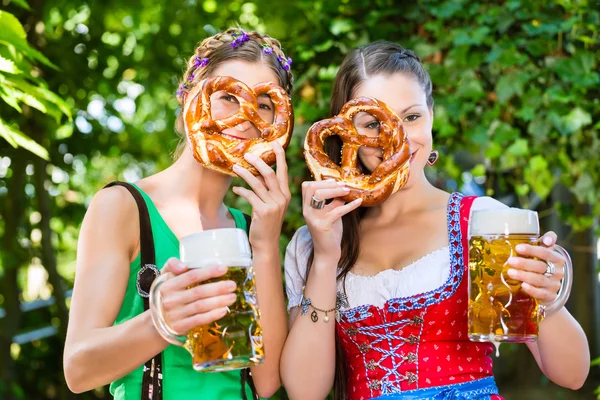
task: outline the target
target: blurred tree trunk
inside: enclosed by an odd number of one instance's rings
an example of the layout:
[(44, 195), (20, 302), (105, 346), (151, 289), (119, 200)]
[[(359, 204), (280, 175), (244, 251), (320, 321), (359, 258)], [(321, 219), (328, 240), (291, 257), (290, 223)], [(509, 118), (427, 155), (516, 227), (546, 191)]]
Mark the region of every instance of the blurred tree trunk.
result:
[(38, 210), (41, 215), (40, 226), (42, 233), (41, 245), (42, 247), (42, 264), (48, 273), (49, 281), (52, 286), (59, 319), (60, 319), (59, 333), (63, 340), (66, 336), (66, 330), (68, 319), (68, 310), (65, 299), (65, 284), (63, 279), (58, 272), (55, 252), (52, 243), (52, 231), (50, 225), (50, 221), (52, 216), (50, 202), (50, 197), (45, 187), (47, 161), (37, 157), (35, 164), (35, 170), (34, 174), (35, 190), (37, 200)]
[(12, 175), (7, 184), (8, 193), (2, 211), (2, 217), (4, 221), (4, 234), (0, 244), (0, 252), (4, 274), (1, 284), (4, 301), (3, 305), (7, 315), (0, 320), (0, 381), (4, 384), (3, 388), (4, 394), (0, 393), (0, 398), (11, 399), (16, 398), (9, 387), (17, 382), (17, 378), (14, 361), (11, 355), (12, 338), (18, 331), (20, 323), (20, 290), (17, 279), (19, 269), (26, 258), (19, 242), (19, 228), (24, 219), (25, 205), (24, 189), (25, 185), (25, 172), (27, 156), (24, 150), (16, 149), (11, 158), (11, 165)]

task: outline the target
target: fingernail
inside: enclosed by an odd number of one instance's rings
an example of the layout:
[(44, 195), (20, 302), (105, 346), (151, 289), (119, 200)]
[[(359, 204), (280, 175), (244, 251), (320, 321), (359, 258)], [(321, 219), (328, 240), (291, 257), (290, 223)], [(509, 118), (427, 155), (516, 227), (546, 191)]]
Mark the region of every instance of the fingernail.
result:
[(236, 288), (236, 283), (232, 281), (231, 281), (227, 283), (226, 288), (230, 290), (232, 290)]
[(248, 160), (256, 160), (257, 157), (251, 153), (246, 153), (244, 156), (245, 159)]
[(552, 241), (551, 237), (545, 237), (543, 241), (545, 245), (549, 246), (552, 245)]
[(350, 190), (350, 188), (345, 187), (341, 189), (344, 191), (347, 192), (351, 191)]
[(341, 181), (340, 181), (336, 183), (340, 186), (346, 186), (346, 183)]
[(507, 272), (508, 275), (513, 278), (516, 278), (518, 274), (516, 270), (512, 269), (509, 269)]
[(234, 164), (232, 169), (235, 171), (240, 169), (242, 167), (238, 166), (240, 165)]
[(182, 262), (178, 262), (177, 267), (178, 268), (183, 269), (187, 268), (186, 264)]
[(237, 295), (235, 294), (230, 294), (228, 298), (229, 301), (233, 301), (232, 302), (237, 300)]
[(325, 182), (335, 182), (335, 179), (329, 178), (331, 179), (326, 179)]
[(524, 252), (526, 250), (526, 246), (522, 244), (520, 244), (516, 246), (517, 253), (518, 252)]
[(226, 267), (228, 266), (218, 266), (217, 269), (217, 271), (222, 273), (226, 272), (228, 268)]
[(517, 257), (509, 257), (507, 261), (507, 263), (513, 265), (517, 264)]

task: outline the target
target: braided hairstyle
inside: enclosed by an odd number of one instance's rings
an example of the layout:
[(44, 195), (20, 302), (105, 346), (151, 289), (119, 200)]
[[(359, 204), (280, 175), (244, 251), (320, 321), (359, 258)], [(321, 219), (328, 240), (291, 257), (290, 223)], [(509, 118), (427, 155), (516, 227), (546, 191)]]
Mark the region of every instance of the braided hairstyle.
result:
[[(253, 31), (245, 32), (236, 28), (231, 28), (203, 40), (196, 48), (194, 53), (187, 62), (187, 69), (182, 78), (177, 95), (178, 102), (183, 106), (186, 96), (196, 84), (211, 76), (216, 69), (223, 63), (232, 60), (241, 60), (254, 63), (259, 62), (264, 62), (271, 68), (279, 80), (279, 84), (290, 96), (293, 89), (293, 76), (287, 63), (287, 57), (283, 52), (279, 41), (267, 35)], [(175, 153), (175, 158), (180, 156), (185, 146), (184, 137), (185, 133), (183, 116), (181, 112), (176, 119), (175, 130), (182, 137)], [(248, 36), (249, 40), (242, 42), (235, 47), (231, 44), (243, 33)], [(208, 59), (206, 65), (199, 67), (198, 62), (203, 59)], [(265, 51), (265, 48), (271, 48), (270, 52)]]
[[(386, 41), (378, 41), (354, 49), (345, 57), (336, 76), (330, 106), (330, 115), (334, 116), (338, 114), (345, 103), (354, 98), (355, 92), (361, 83), (373, 76), (401, 73), (411, 77), (419, 83), (425, 94), (427, 106), (431, 109), (434, 103), (432, 95), (432, 83), (428, 73), (415, 53), (398, 44)], [(360, 221), (365, 214), (366, 208), (361, 207), (343, 216), (343, 236), (341, 242), (341, 255), (338, 265), (337, 281), (343, 281), (358, 259), (360, 242)], [(344, 400), (348, 398), (347, 391), (348, 378), (344, 356), (344, 352), (336, 333), (336, 367), (334, 385), (334, 400)], [(341, 161), (341, 153), (342, 143), (338, 136), (330, 136), (325, 143), (325, 149), (331, 160), (339, 165)], [(315, 252), (311, 251), (307, 264), (306, 280), (308, 276)], [(359, 169), (366, 170), (359, 160)]]

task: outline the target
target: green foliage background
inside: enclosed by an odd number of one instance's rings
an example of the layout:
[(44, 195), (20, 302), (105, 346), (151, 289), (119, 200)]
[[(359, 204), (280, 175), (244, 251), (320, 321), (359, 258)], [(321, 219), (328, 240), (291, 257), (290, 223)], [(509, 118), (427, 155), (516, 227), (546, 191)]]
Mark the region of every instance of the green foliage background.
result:
[[(281, 40), (286, 52), (294, 59), (296, 128), (288, 153), (293, 197), (281, 237), (282, 250), (302, 221), (299, 186), (308, 176), (301, 153), (302, 138), (311, 123), (326, 116), (333, 78), (344, 55), (355, 46), (381, 39), (396, 41), (416, 52), (425, 62), (434, 83), (435, 113), (435, 145), (443, 156), (430, 175), (437, 184), (449, 190), (476, 187), (510, 205), (538, 209), (545, 227), (555, 229), (576, 260), (575, 289), (569, 307), (587, 332), (594, 355), (598, 355), (598, 281), (596, 277), (600, 179), (600, 79), (598, 64), (600, 57), (600, 5), (597, 0), (511, 1), (424, 0), (408, 2), (385, 0), (296, 0), (288, 2), (192, 0), (90, 0), (79, 2), (65, 0), (3, 1), (0, 6), (0, 113), (0, 193), (0, 305), (7, 315), (0, 320), (0, 389), (6, 398), (40, 399), (70, 398), (62, 376), (61, 361), (69, 288), (72, 283), (78, 228), (91, 196), (113, 178), (132, 181), (168, 166), (178, 139), (172, 129), (178, 106), (174, 94), (186, 60), (201, 39), (233, 24), (265, 32)], [(507, 346), (495, 367), (500, 387), (508, 399), (589, 398), (599, 376), (594, 366), (587, 387), (578, 394), (558, 390), (541, 375), (525, 349)], [(12, 342), (15, 335), (50, 326), (55, 328), (57, 334), (18, 345)], [(52, 295), (57, 301), (49, 307), (27, 312), (20, 311), (19, 303)], [(31, 270), (47, 272), (49, 283), (33, 291)], [(77, 397), (104, 398), (108, 391), (102, 389)], [(228, 203), (246, 210), (248, 205), (231, 194)]]

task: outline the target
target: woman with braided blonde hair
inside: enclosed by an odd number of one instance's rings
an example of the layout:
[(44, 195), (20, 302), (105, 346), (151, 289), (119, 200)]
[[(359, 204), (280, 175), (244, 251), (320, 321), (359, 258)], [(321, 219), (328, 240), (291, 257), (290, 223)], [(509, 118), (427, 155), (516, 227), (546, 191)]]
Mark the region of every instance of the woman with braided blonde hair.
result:
[[(259, 157), (245, 153), (246, 170), (239, 162), (230, 170), (249, 184), (250, 188), (233, 187), (233, 192), (249, 201), (253, 209), (252, 218), (224, 205), (223, 199), (231, 184), (232, 176), (196, 162), (191, 146), (178, 146), (176, 161), (167, 169), (133, 184), (118, 182), (95, 194), (84, 219), (79, 239), (76, 273), (64, 359), (65, 378), (71, 390), (78, 393), (109, 384), (111, 394), (117, 399), (144, 399), (161, 400), (210, 399), (219, 400), (270, 397), (280, 388), (279, 360), (287, 329), (279, 252), (279, 239), (283, 218), (290, 198), (284, 150), (279, 141), (271, 141), (277, 167), (276, 173)], [(165, 321), (177, 335), (184, 335), (193, 328), (211, 323), (223, 317), (236, 298), (236, 283), (226, 280), (202, 283), (227, 273), (223, 267), (188, 269), (179, 259), (179, 238), (204, 230), (229, 227), (246, 228), (252, 249), (263, 339), (266, 357), (263, 364), (238, 372), (198, 373), (192, 369), (190, 356), (184, 348), (167, 344), (153, 324), (149, 302), (144, 297), (158, 272), (155, 264), (176, 275), (160, 288)], [(251, 88), (264, 83), (277, 85), (283, 96), (289, 97), (292, 90), (291, 59), (285, 56), (278, 41), (260, 33), (230, 29), (202, 41), (189, 61), (176, 97), (185, 108), (189, 96), (205, 78), (230, 77)], [(209, 97), (210, 113), (213, 118), (226, 118), (241, 108), (238, 98), (221, 89)], [(233, 137), (240, 142), (261, 137), (261, 131), (249, 120), (220, 131), (222, 137)], [(277, 105), (269, 95), (257, 95), (256, 114), (266, 123), (275, 124)], [(183, 112), (177, 117), (176, 130), (184, 134)], [(150, 246), (152, 262), (142, 262)], [(185, 289), (196, 284), (193, 290)]]

